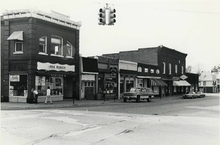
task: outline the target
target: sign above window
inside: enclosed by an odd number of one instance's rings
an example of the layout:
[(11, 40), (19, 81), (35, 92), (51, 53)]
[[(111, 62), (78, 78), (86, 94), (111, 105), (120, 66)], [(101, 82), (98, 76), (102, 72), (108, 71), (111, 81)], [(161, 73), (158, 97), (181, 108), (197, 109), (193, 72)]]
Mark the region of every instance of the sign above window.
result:
[(51, 70), (60, 71), (71, 72), (75, 72), (75, 65), (60, 64), (56, 63), (56, 64), (49, 63), (45, 63), (37, 62), (37, 69), (40, 70), (45, 70), (49, 71)]

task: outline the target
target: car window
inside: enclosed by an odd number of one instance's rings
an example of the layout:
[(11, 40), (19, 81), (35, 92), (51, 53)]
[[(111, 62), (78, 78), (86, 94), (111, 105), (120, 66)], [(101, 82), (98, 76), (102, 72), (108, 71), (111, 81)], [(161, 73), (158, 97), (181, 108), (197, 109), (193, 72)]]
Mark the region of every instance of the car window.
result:
[(131, 88), (130, 91), (131, 92), (135, 92), (137, 90), (135, 88)]
[(144, 88), (141, 89), (142, 92), (146, 92), (147, 90)]

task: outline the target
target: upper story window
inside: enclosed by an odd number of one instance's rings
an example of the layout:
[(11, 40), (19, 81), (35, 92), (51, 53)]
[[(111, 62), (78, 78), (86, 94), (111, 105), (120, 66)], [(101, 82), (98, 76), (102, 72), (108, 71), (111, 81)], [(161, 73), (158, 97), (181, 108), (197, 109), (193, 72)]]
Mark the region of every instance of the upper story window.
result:
[(17, 41), (15, 41), (15, 50), (14, 54), (15, 54), (18, 53), (16, 54), (23, 53), (23, 42)]
[(45, 53), (46, 55), (47, 51), (47, 37), (45, 36), (40, 38), (39, 39), (39, 53)]
[(73, 51), (73, 47), (71, 43), (67, 41), (66, 47), (64, 48), (66, 48), (65, 51), (65, 55), (68, 57), (72, 57)]
[(154, 69), (149, 70), (152, 72), (150, 73), (154, 73)]
[(51, 54), (62, 56), (63, 54), (63, 39), (60, 37), (56, 36), (52, 36), (51, 39)]
[(140, 67), (138, 67), (138, 72), (142, 72), (142, 68)]
[(166, 66), (164, 61), (163, 64), (163, 74), (165, 74)]
[(169, 63), (169, 74), (171, 74), (171, 63)]
[(176, 64), (175, 66), (175, 72), (177, 75), (178, 72), (178, 68)]
[(184, 74), (184, 67), (182, 65), (181, 69), (181, 73)]
[(146, 68), (145, 67), (144, 72), (148, 73), (148, 68)]

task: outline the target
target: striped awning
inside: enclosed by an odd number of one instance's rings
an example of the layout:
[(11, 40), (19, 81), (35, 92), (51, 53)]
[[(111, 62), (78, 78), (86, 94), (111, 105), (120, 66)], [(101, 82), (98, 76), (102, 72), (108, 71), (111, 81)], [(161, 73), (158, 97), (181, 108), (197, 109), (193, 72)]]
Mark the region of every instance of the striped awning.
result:
[(184, 80), (179, 80), (181, 81), (173, 81), (173, 86), (191, 86), (191, 84)]
[(21, 40), (22, 42), (23, 38), (23, 31), (15, 31), (6, 39), (9, 40)]
[(151, 79), (153, 87), (154, 86), (167, 86), (167, 85), (163, 80), (159, 79)]

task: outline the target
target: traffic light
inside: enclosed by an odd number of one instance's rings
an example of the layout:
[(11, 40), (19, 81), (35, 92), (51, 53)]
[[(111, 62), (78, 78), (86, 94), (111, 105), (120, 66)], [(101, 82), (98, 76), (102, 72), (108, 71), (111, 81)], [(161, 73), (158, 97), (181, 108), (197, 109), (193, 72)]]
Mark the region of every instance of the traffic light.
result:
[(114, 25), (114, 24), (116, 21), (116, 13), (115, 15), (116, 11), (115, 9), (111, 9), (110, 7), (110, 9), (109, 13), (110, 11), (109, 16), (109, 24), (107, 25)]
[(105, 25), (106, 23), (106, 9), (104, 8), (100, 8), (99, 11), (99, 15), (98, 13), (99, 17), (98, 20), (99, 18), (99, 23), (97, 24), (101, 25)]

